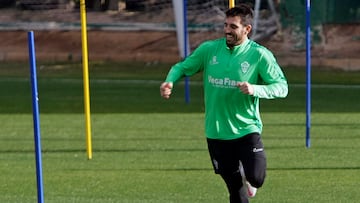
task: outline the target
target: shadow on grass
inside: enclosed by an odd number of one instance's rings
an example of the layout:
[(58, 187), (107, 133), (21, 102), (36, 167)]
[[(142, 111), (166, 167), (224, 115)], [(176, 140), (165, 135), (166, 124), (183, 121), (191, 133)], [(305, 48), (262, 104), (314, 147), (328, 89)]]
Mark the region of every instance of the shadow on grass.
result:
[[(169, 172), (174, 171), (174, 172), (181, 171), (213, 171), (213, 168), (210, 167), (206, 168), (187, 168), (181, 167), (183, 168), (116, 168), (112, 169), (106, 168), (101, 168), (93, 169), (95, 168), (89, 169), (81, 169), (77, 168), (67, 169), (64, 170), (73, 171), (90, 171), (88, 170), (97, 171), (130, 171), (128, 170), (135, 171), (171, 171)], [(266, 170), (271, 171), (307, 171), (320, 170), (318, 171), (327, 170), (359, 170), (360, 166), (356, 167), (349, 167), (343, 166), (345, 167), (297, 167), (289, 168), (283, 167), (285, 168), (269, 168)]]
[[(169, 148), (165, 149), (93, 149), (93, 152), (104, 153), (119, 153), (138, 152), (142, 153), (157, 152), (190, 152), (203, 151), (207, 151), (207, 149), (205, 148), (180, 148), (176, 149), (172, 148)], [(87, 151), (84, 149), (44, 149), (43, 148), (42, 153), (46, 154), (47, 153), (84, 153)], [(6, 149), (4, 150), (0, 150), (0, 154), (14, 153), (18, 154), (27, 153), (35, 153), (34, 150), (28, 149)]]
[[(183, 84), (179, 84), (175, 87), (171, 100), (166, 100), (162, 99), (159, 94), (159, 86), (162, 81), (144, 80), (99, 79), (91, 81), (90, 95), (91, 113), (177, 113), (204, 112), (203, 95), (203, 89), (202, 85), (192, 85), (190, 89), (190, 103), (185, 103), (184, 95), (185, 95)], [(43, 79), (39, 80), (39, 103), (40, 113), (83, 113), (84, 106), (83, 87), (82, 79), (54, 79)], [(342, 87), (327, 85), (314, 88), (312, 95), (312, 112), (360, 112), (360, 94), (353, 93), (360, 90), (358, 87), (348, 86)], [(0, 113), (32, 113), (31, 97), (31, 93), (28, 80), (0, 78), (0, 90), (2, 93), (0, 96)], [(268, 100), (264, 99), (260, 101), (261, 107), (261, 112), (305, 112), (305, 86), (294, 85), (290, 85), (288, 97), (284, 99)]]
[(350, 167), (346, 166), (342, 166), (340, 167), (292, 167), (286, 168), (288, 167), (280, 168), (269, 168), (266, 170), (271, 171), (294, 171), (307, 170), (311, 171), (312, 170), (359, 170), (360, 168), (360, 166)]

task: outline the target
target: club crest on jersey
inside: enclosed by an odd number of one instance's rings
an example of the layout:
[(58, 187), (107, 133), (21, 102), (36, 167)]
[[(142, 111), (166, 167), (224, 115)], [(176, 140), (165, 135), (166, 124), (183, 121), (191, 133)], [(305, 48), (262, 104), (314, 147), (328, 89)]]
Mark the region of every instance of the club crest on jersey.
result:
[(249, 70), (250, 66), (250, 65), (246, 60), (245, 62), (243, 62), (239, 65), (241, 66), (241, 70), (244, 74), (245, 73)]

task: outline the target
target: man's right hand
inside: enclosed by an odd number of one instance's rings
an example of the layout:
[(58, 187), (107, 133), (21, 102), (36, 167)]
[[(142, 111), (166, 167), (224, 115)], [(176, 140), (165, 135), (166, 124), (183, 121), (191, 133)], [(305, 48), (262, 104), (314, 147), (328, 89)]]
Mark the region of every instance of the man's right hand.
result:
[(169, 99), (172, 92), (173, 84), (172, 82), (163, 82), (160, 87), (160, 94), (163, 98), (168, 99)]

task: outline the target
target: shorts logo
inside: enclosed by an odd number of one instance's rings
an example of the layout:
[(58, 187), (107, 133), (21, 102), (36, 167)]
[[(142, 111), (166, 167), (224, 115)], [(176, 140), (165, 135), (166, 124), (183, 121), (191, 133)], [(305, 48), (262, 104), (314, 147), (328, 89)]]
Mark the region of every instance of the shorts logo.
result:
[(249, 70), (250, 64), (246, 61), (244, 62), (243, 62), (240, 64), (242, 72), (245, 73)]
[(220, 169), (219, 168), (217, 160), (213, 159), (212, 162), (213, 160), (213, 164), (216, 170)]
[(255, 153), (257, 152), (261, 152), (265, 149), (261, 148), (253, 148), (253, 152)]

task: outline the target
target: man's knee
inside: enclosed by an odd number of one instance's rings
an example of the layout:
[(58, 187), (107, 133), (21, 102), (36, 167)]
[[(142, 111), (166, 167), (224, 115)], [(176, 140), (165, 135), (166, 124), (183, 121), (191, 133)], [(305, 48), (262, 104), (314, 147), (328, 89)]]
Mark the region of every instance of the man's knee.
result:
[(246, 178), (247, 180), (253, 187), (260, 188), (264, 183), (266, 175), (266, 174), (265, 170), (264, 172), (259, 173), (247, 176)]

